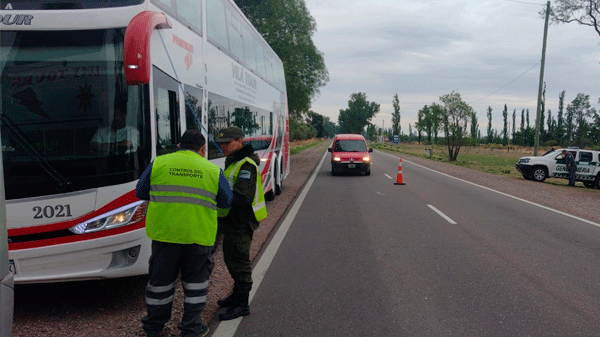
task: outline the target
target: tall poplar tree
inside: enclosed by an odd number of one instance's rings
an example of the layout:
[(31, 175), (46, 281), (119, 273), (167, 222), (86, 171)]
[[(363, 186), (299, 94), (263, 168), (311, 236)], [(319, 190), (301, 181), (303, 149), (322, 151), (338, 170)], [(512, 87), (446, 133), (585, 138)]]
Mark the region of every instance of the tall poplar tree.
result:
[(401, 119), (400, 110), (399, 99), (397, 93), (396, 93), (393, 98), (393, 107), (394, 111), (392, 114), (392, 123), (393, 131), (394, 135), (400, 135), (401, 127), (401, 123), (400, 125)]
[(503, 120), (504, 124), (503, 129), (502, 135), (503, 133), (503, 145), (507, 145), (508, 143), (508, 117), (507, 106), (505, 103), (503, 113)]
[(492, 110), (491, 106), (488, 106), (487, 116), (488, 118), (487, 138), (487, 142), (488, 144), (492, 143), (493, 139), (492, 126)]

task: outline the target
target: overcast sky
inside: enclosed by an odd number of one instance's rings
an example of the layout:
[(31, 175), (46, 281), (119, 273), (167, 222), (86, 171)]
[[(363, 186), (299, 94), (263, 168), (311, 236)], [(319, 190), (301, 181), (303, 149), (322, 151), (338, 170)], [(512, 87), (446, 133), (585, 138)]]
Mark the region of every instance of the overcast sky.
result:
[[(414, 127), (419, 109), (434, 102), (439, 102), (439, 97), (454, 91), (460, 93), (463, 100), (476, 110), (482, 136), (487, 133), (487, 107), (492, 106), (492, 126), (501, 132), (503, 125), (502, 111), (506, 103), (511, 124), (513, 110), (517, 109), (516, 125), (520, 125), (521, 109), (529, 109), (531, 126), (535, 122), (544, 26), (544, 20), (538, 14), (546, 5), (545, 1), (525, 0), (518, 2), (503, 0), (484, 1), (478, 0), (407, 1), (403, 0), (305, 0), (308, 8), (317, 23), (317, 31), (313, 37), (314, 44), (324, 55), (330, 80), (313, 101), (312, 110), (329, 118), (337, 124), (340, 109), (347, 109), (350, 93), (365, 92), (369, 101), (381, 104), (381, 109), (372, 122), (378, 126), (391, 127), (392, 100), (395, 93), (399, 94), (402, 132), (407, 135), (409, 122)], [(559, 93), (566, 90), (566, 105), (572, 101), (579, 92), (589, 95), (592, 106), (599, 110), (600, 81), (600, 38), (592, 27), (571, 24), (549, 25), (544, 76), (546, 84), (546, 112), (549, 108), (556, 119)]]

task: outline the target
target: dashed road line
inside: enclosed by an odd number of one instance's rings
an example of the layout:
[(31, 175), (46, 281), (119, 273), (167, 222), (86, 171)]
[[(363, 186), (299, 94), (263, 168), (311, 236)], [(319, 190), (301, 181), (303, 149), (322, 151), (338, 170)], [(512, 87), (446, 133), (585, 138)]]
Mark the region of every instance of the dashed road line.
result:
[(442, 212), (440, 211), (432, 205), (428, 205), (430, 204), (426, 205), (439, 215), (451, 224), (456, 225), (454, 224), (458, 224), (449, 217)]

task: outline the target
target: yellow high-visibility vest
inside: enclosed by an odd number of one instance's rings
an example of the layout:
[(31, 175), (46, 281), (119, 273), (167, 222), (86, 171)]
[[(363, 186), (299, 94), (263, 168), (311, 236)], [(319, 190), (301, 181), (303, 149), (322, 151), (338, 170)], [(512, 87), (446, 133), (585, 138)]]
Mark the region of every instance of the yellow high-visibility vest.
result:
[(247, 157), (239, 161), (234, 164), (229, 165), (224, 172), (224, 173), (228, 180), (232, 189), (237, 179), (239, 173), (243, 164), (250, 163), (256, 167), (257, 175), (257, 185), (255, 191), (255, 195), (253, 199), (252, 206), (255, 217), (257, 221), (261, 221), (267, 218), (267, 211), (263, 188), (261, 175), (260, 174), (258, 165), (250, 158)]
[(220, 168), (193, 151), (179, 151), (157, 157), (153, 164), (150, 180), (150, 202), (148, 206), (146, 221), (146, 230), (148, 237), (156, 241), (185, 244), (197, 244), (205, 246), (212, 246), (215, 242), (217, 230), (217, 197), (219, 185)]

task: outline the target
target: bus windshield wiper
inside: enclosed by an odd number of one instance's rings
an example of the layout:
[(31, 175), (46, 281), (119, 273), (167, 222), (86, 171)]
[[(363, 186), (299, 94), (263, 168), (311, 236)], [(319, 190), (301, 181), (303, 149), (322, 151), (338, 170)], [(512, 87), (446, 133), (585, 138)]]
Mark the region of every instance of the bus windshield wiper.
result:
[(5, 129), (13, 140), (25, 150), (25, 151), (48, 175), (56, 181), (58, 190), (62, 190), (66, 187), (72, 184), (72, 183), (55, 170), (45, 157), (41, 154), (32, 146), (23, 133), (12, 121), (6, 114), (0, 114), (1, 121), (6, 127)]

